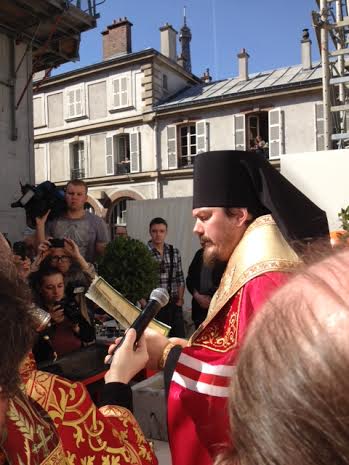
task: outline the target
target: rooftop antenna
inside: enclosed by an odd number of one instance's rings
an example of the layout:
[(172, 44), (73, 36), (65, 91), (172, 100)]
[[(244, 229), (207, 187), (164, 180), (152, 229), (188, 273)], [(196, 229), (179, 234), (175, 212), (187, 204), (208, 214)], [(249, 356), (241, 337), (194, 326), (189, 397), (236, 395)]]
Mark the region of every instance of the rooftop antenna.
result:
[(186, 20), (186, 6), (184, 6), (183, 10), (184, 22), (184, 26), (186, 26), (187, 25)]

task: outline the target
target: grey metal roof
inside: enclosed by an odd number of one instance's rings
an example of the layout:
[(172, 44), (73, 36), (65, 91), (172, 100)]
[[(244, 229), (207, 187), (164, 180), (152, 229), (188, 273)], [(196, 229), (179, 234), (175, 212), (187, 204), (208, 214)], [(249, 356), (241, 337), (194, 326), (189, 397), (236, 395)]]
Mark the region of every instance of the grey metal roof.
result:
[(247, 81), (242, 81), (237, 78), (232, 78), (205, 84), (200, 84), (186, 89), (158, 105), (156, 110), (167, 109), (176, 106), (184, 106), (203, 102), (209, 100), (219, 100), (233, 98), (241, 94), (247, 94), (251, 93), (256, 94), (271, 91), (277, 88), (284, 87), (298, 87), (309, 84), (313, 84), (316, 81), (321, 81), (322, 77), (321, 63), (316, 63), (311, 70), (303, 70), (301, 65), (292, 66), (268, 71), (251, 74)]

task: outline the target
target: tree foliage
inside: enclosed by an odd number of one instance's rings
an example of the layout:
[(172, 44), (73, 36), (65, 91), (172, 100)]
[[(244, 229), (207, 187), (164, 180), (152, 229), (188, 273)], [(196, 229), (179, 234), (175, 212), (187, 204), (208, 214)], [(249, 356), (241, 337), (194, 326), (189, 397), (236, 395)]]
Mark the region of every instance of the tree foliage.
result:
[(134, 303), (143, 298), (148, 296), (153, 288), (156, 287), (158, 279), (158, 265), (145, 244), (138, 240), (129, 238), (123, 236), (119, 236), (107, 245), (105, 253), (100, 259), (98, 263), (98, 272), (104, 279), (129, 300)]

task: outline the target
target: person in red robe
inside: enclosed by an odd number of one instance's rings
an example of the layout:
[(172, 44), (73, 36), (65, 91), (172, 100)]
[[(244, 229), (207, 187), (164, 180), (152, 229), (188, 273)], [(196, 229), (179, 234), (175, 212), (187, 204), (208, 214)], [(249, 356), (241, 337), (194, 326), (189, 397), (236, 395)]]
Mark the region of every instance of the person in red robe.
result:
[(328, 225), (325, 213), (314, 204), (289, 182), (263, 158), (251, 153), (235, 151), (221, 151), (198, 154), (194, 168), (193, 215), (196, 220), (194, 231), (203, 243), (205, 263), (227, 262), (226, 268), (219, 287), (210, 304), (207, 317), (188, 341), (181, 339), (169, 339), (147, 330), (147, 344), (151, 366), (165, 369), (165, 382), (168, 388), (168, 428), (173, 465), (212, 464), (215, 456), (229, 440), (229, 427), (227, 402), (230, 380), (235, 368), (236, 360), (248, 326), (253, 316), (278, 287), (286, 281), (289, 274), (302, 263), (302, 254), (309, 246), (309, 241), (322, 236), (328, 237)]
[(53, 374), (37, 371), (33, 355), (27, 356), (34, 338), (34, 328), (38, 322), (33, 315), (30, 305), (30, 293), (27, 285), (18, 275), (8, 246), (0, 234), (0, 339), (2, 343), (0, 354), (0, 465), (130, 465), (154, 465), (158, 463), (151, 446), (145, 438), (137, 422), (130, 411), (132, 400), (127, 382), (145, 365), (148, 358), (145, 341), (141, 339), (134, 350), (135, 335), (134, 329), (128, 332), (124, 343), (115, 356), (109, 370), (105, 375), (105, 385), (103, 393), (103, 405), (100, 409), (95, 406), (83, 384), (69, 381)]

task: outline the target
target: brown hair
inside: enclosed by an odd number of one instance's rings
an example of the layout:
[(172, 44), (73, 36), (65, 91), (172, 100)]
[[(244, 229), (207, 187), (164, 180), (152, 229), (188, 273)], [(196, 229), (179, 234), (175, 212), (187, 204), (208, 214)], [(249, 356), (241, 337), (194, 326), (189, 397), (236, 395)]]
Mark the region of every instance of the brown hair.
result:
[(234, 446), (219, 463), (247, 465), (289, 465), (294, 463), (298, 465), (349, 465), (349, 459), (349, 304), (349, 252), (345, 251), (326, 259), (302, 272), (276, 293), (258, 314), (251, 326), (241, 352), (232, 382), (230, 406), (232, 433)]
[(85, 188), (85, 192), (87, 195), (88, 189), (88, 185), (82, 180), (78, 179), (74, 179), (74, 180), (69, 181), (66, 186), (66, 190), (67, 189), (69, 185), (77, 186), (81, 186)]
[(2, 346), (0, 353), (0, 385), (4, 392), (11, 395), (15, 392), (19, 384), (19, 366), (32, 345), (34, 334), (34, 325), (32, 317), (30, 313), (30, 305), (31, 299), (29, 289), (25, 282), (18, 277), (17, 271), (13, 262), (11, 253), (6, 247), (2, 241), (0, 242), (0, 339)]

